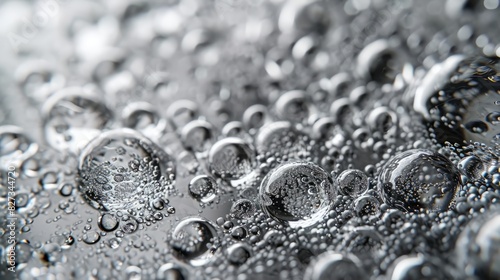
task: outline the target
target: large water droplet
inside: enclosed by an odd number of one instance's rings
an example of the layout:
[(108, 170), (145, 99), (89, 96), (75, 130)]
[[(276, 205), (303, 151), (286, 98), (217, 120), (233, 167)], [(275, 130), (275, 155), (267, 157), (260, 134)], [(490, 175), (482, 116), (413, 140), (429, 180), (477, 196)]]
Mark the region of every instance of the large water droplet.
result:
[(458, 260), (458, 268), (465, 269), (466, 276), (482, 279), (500, 279), (500, 214), (497, 210), (491, 214), (481, 217), (469, 223), (460, 235), (456, 244), (456, 253)]
[(156, 197), (165, 195), (168, 187), (172, 185), (175, 175), (174, 165), (169, 155), (146, 138), (135, 131), (128, 129), (120, 129), (107, 132), (94, 139), (81, 153), (79, 165), (79, 190), (87, 201), (93, 206), (99, 209), (110, 210), (119, 210), (140, 209), (147, 205), (149, 200)]
[(378, 187), (383, 199), (386, 203), (403, 211), (418, 212), (423, 210), (436, 211), (444, 211), (448, 209), (455, 199), (456, 192), (459, 186), (460, 179), (458, 171), (454, 165), (443, 155), (427, 150), (417, 149), (403, 152), (390, 159), (383, 168), (379, 177)]
[(75, 87), (70, 87), (62, 90), (54, 94), (47, 100), (43, 107), (44, 129), (45, 139), (53, 148), (61, 151), (68, 150), (76, 154), (91, 140), (98, 135), (109, 123), (112, 117), (112, 113), (100, 100), (98, 96), (81, 88)]
[(336, 190), (334, 187), (332, 178), (322, 169), (313, 163), (303, 162), (296, 162), (281, 165), (270, 172), (264, 179), (261, 184), (260, 191), (260, 202), (263, 209), (269, 216), (281, 222), (285, 222), (292, 227), (305, 227), (313, 225), (320, 221), (329, 209), (336, 195)]
[(364, 192), (368, 189), (368, 183), (369, 185), (368, 179), (365, 173), (359, 170), (352, 169), (344, 171), (339, 175), (337, 179), (339, 187), (339, 190), (342, 194), (347, 195), (354, 197), (358, 196)]
[(431, 259), (423, 256), (424, 255), (408, 255), (397, 258), (394, 262), (390, 268), (388, 273), (389, 279), (393, 280), (414, 279), (454, 279), (446, 271), (442, 264), (435, 259)]
[(228, 180), (236, 180), (241, 178), (251, 172), (254, 164), (254, 151), (246, 142), (239, 138), (229, 137), (216, 142), (209, 151), (208, 164), (211, 171), (215, 176)]
[(172, 239), (170, 243), (175, 253), (174, 255), (180, 260), (184, 261), (194, 266), (200, 266), (209, 262), (217, 248), (216, 243), (218, 234), (215, 225), (208, 221), (202, 218), (190, 217), (181, 221), (175, 228), (172, 233)]

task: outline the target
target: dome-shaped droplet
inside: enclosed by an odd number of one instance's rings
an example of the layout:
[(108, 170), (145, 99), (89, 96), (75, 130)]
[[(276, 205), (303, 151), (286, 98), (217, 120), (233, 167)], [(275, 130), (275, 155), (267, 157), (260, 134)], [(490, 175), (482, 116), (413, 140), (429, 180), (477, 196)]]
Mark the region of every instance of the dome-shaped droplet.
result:
[(465, 274), (470, 277), (481, 279), (500, 279), (500, 212), (494, 209), (494, 212), (474, 220), (467, 225), (460, 235), (455, 246), (456, 250), (456, 254), (458, 261), (458, 268), (465, 269)]
[(164, 133), (167, 125), (167, 121), (161, 118), (152, 105), (146, 102), (136, 102), (128, 105), (123, 109), (122, 116), (122, 121), (125, 126), (139, 131), (146, 136), (153, 140), (156, 140), (160, 138), (162, 133)]
[(82, 88), (73, 87), (64, 89), (56, 93), (49, 98), (44, 105), (42, 111), (44, 122), (44, 130), (45, 138), (51, 147), (58, 150), (68, 150), (74, 153), (78, 153), (89, 141), (100, 134), (102, 129), (109, 125), (112, 116), (111, 112), (98, 97), (96, 94), (89, 92)]
[(329, 209), (336, 195), (336, 190), (334, 187), (332, 178), (325, 171), (315, 164), (306, 162), (295, 162), (281, 165), (270, 172), (264, 179), (261, 184), (260, 191), (260, 202), (263, 209), (269, 216), (281, 222), (287, 223), (293, 227), (305, 227), (310, 226), (320, 221)]
[(30, 140), (24, 133), (22, 129), (18, 127), (14, 126), (6, 125), (8, 126), (0, 126), (0, 169), (8, 170), (10, 164), (11, 165), (14, 164), (18, 166), (22, 165), (26, 160), (36, 154), (38, 150), (38, 145)]
[(306, 0), (300, 0), (298, 1), (289, 1), (282, 8), (279, 18), (279, 28), (284, 33), (296, 33), (300, 34), (303, 33), (316, 32), (321, 34), (327, 31), (331, 23), (330, 14), (324, 1)]
[(204, 203), (208, 203), (212, 201), (216, 198), (218, 186), (216, 181), (210, 176), (204, 175), (200, 175), (193, 178), (188, 185), (188, 189), (190, 196), (199, 201)]
[(199, 120), (194, 120), (185, 125), (182, 129), (181, 134), (181, 139), (183, 144), (185, 148), (194, 152), (200, 153), (205, 152), (210, 148), (214, 140), (214, 134), (213, 128), (211, 124), (205, 121)]
[(103, 213), (99, 218), (98, 222), (99, 226), (102, 230), (110, 232), (118, 228), (119, 223), (116, 217), (112, 214), (108, 213)]
[(398, 258), (394, 262), (389, 269), (388, 275), (388, 279), (392, 280), (415, 279), (453, 279), (441, 262), (438, 262), (438, 260), (428, 258), (423, 255), (406, 255)]
[(255, 146), (258, 154), (269, 156), (286, 156), (291, 159), (298, 159), (308, 154), (307, 144), (304, 139), (307, 138), (303, 133), (294, 128), (290, 122), (282, 121), (270, 123), (261, 127), (256, 137)]
[(368, 195), (363, 195), (355, 200), (354, 203), (354, 208), (358, 216), (362, 216), (375, 215), (378, 213), (379, 207), (379, 202), (375, 197)]
[(230, 210), (230, 214), (236, 218), (241, 219), (247, 219), (253, 216), (255, 211), (255, 208), (254, 203), (247, 199), (241, 199), (235, 202), (234, 202)]
[(85, 243), (89, 244), (89, 245), (97, 243), (100, 239), (100, 236), (98, 232), (96, 231), (91, 231), (84, 234), (83, 233), (82, 239)]
[(368, 179), (365, 173), (359, 170), (351, 169), (342, 172), (337, 178), (339, 190), (342, 194), (351, 196), (355, 197), (361, 194), (367, 190), (369, 184)]
[(175, 177), (174, 165), (169, 155), (149, 140), (135, 131), (128, 129), (120, 129), (107, 132), (94, 139), (81, 153), (79, 165), (79, 190), (87, 201), (94, 207), (109, 210), (121, 210), (136, 209), (148, 205), (148, 201), (156, 196), (162, 196), (166, 194), (167, 187), (171, 186)]
[(382, 169), (379, 179), (378, 187), (383, 199), (386, 203), (403, 211), (417, 212), (429, 210), (430, 211), (446, 211), (454, 201), (457, 190), (459, 187), (460, 177), (457, 169), (447, 158), (440, 154), (427, 150), (417, 149), (403, 152), (391, 158)]
[(157, 274), (157, 279), (176, 280), (185, 280), (190, 279), (189, 276), (189, 270), (179, 264), (173, 263), (167, 263), (159, 267)]
[(228, 259), (231, 264), (239, 266), (240, 265), (244, 264), (251, 256), (251, 249), (246, 245), (242, 243), (236, 243), (238, 244), (234, 244), (227, 249)]
[(239, 138), (233, 137), (228, 137), (217, 142), (210, 148), (208, 159), (208, 164), (212, 174), (218, 177), (229, 180), (234, 180), (239, 179), (251, 172), (254, 164), (254, 151), (246, 142)]
[(216, 249), (216, 241), (218, 234), (214, 225), (208, 221), (201, 218), (191, 217), (183, 220), (176, 226), (172, 233), (172, 238), (170, 243), (175, 253), (174, 255), (180, 260), (184, 261), (194, 266), (204, 265), (210, 261)]
[(307, 119), (309, 114), (308, 101), (307, 103), (305, 92), (300, 90), (295, 90), (284, 93), (276, 102), (276, 110), (280, 118), (294, 122), (300, 123)]
[(429, 128), (433, 130), (433, 137), (442, 144), (446, 142), (461, 144), (465, 141), (481, 142), (491, 146), (493, 141), (498, 141), (498, 132), (495, 128), (497, 122), (495, 113), (498, 109), (497, 101), (500, 88), (500, 60), (496, 58), (481, 57), (473, 59), (464, 60), (464, 56), (451, 56), (443, 62), (434, 66), (419, 84), (414, 92), (414, 109), (425, 117)]
[(367, 277), (361, 266), (361, 263), (355, 255), (347, 255), (331, 252), (325, 252), (317, 257), (308, 267), (305, 273), (304, 280), (325, 280), (358, 279), (360, 280), (367, 279)]

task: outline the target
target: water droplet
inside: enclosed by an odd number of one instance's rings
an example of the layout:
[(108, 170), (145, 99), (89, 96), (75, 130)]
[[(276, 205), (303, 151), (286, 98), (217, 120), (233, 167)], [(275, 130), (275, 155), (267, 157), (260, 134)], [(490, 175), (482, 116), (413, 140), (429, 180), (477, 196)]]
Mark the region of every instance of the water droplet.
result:
[(144, 102), (136, 102), (128, 105), (123, 109), (122, 118), (123, 122), (125, 126), (139, 131), (146, 136), (151, 139), (156, 140), (160, 138), (161, 134), (165, 132), (167, 124), (166, 120), (161, 118), (151, 104)]
[(183, 144), (186, 149), (195, 152), (199, 153), (206, 152), (212, 145), (214, 138), (213, 129), (211, 124), (205, 121), (199, 120), (194, 120), (185, 125), (182, 129), (181, 134), (181, 139)]
[(73, 184), (69, 183), (66, 183), (62, 185), (59, 191), (62, 196), (70, 196), (72, 193), (74, 188)]
[(232, 245), (227, 249), (228, 259), (230, 263), (234, 265), (239, 266), (245, 263), (251, 256), (251, 249), (245, 244), (241, 243), (237, 243)]
[(279, 16), (279, 28), (284, 33), (303, 33), (316, 32), (321, 34), (327, 31), (331, 23), (330, 14), (327, 7), (324, 2), (312, 0), (308, 0), (306, 1), (289, 1), (283, 7)]
[(141, 280), (142, 276), (141, 278), (142, 269), (136, 266), (130, 266), (126, 268), (124, 272), (125, 272), (126, 277), (124, 278), (127, 280)]
[(157, 279), (176, 280), (185, 280), (190, 279), (189, 276), (189, 271), (185, 268), (178, 264), (170, 263), (166, 263), (159, 268), (157, 274)]
[(20, 166), (29, 158), (36, 154), (38, 150), (38, 145), (30, 140), (24, 133), (21, 128), (14, 126), (0, 126), (0, 168), (6, 168), (10, 165), (14, 164)]
[(245, 126), (249, 129), (257, 129), (264, 125), (268, 118), (269, 118), (267, 108), (266, 106), (260, 104), (256, 104), (247, 108), (244, 112), (242, 117), (242, 121)]
[(310, 280), (343, 279), (367, 279), (366, 275), (363, 270), (360, 261), (353, 255), (347, 255), (331, 252), (325, 252), (317, 257), (307, 268), (304, 279)]
[(82, 240), (86, 243), (90, 245), (97, 243), (100, 239), (100, 236), (98, 232), (94, 231), (90, 231), (90, 232), (85, 233), (82, 238)]
[(485, 132), (488, 131), (488, 127), (487, 124), (481, 121), (472, 121), (465, 124), (464, 127), (471, 132), (474, 133), (480, 134)]
[(182, 220), (175, 228), (172, 233), (172, 239), (170, 244), (175, 252), (175, 256), (180, 260), (184, 261), (194, 266), (200, 266), (208, 263), (211, 259), (216, 249), (216, 241), (218, 234), (215, 225), (205, 219), (193, 217), (189, 217)]
[(289, 158), (299, 159), (299, 155), (305, 156), (307, 153), (307, 146), (304, 140), (304, 135), (293, 127), (290, 122), (282, 121), (280, 122), (275, 122), (264, 125), (266, 126), (261, 127), (256, 137), (255, 144), (257, 152), (261, 155), (286, 156)]
[(255, 210), (255, 206), (254, 205), (250, 200), (246, 199), (241, 199), (233, 203), (233, 204), (230, 210), (230, 214), (234, 216), (235, 218), (240, 219), (247, 219), (251, 218), (254, 214)]
[(218, 186), (215, 180), (210, 176), (204, 175), (200, 175), (193, 178), (190, 182), (188, 186), (189, 194), (196, 200), (204, 203), (208, 203), (212, 201), (216, 198)]
[(100, 228), (105, 231), (109, 232), (113, 231), (117, 228), (118, 228), (119, 223), (115, 216), (111, 214), (107, 213), (100, 215), (98, 222)]
[(398, 65), (396, 49), (391, 46), (388, 40), (380, 39), (365, 46), (358, 56), (357, 65), (357, 71), (358, 75), (366, 79), (384, 83), (393, 81), (397, 73), (401, 72), (402, 65)]
[(368, 188), (369, 183), (366, 175), (363, 171), (352, 169), (343, 171), (337, 178), (339, 190), (342, 194), (351, 196), (356, 197), (365, 192)]
[(45, 138), (52, 148), (61, 151), (70, 151), (76, 154), (91, 140), (100, 134), (102, 129), (106, 128), (110, 123), (112, 116), (111, 111), (105, 106), (97, 95), (86, 91), (82, 88), (74, 87), (61, 90), (50, 97), (45, 103), (43, 107), (44, 131)]
[(436, 211), (444, 211), (448, 209), (455, 199), (456, 192), (459, 186), (459, 173), (455, 166), (444, 156), (429, 150), (423, 150), (419, 149), (406, 151), (399, 154), (390, 159), (383, 168), (379, 178), (379, 190), (382, 194), (382, 198), (386, 203), (403, 211), (418, 212), (423, 210)]
[(135, 218), (131, 217), (126, 217), (128, 218), (123, 218), (121, 224), (121, 229), (123, 232), (124, 233), (129, 234), (133, 233), (137, 230), (139, 226), (137, 221)]
[(473, 155), (462, 158), (458, 164), (458, 169), (471, 180), (477, 180), (482, 177), (482, 172), (484, 171), (485, 167), (484, 163), (477, 157)]
[(307, 119), (309, 112), (308, 103), (306, 100), (305, 91), (295, 90), (284, 93), (276, 102), (276, 109), (279, 117), (285, 120), (299, 123)]
[(188, 100), (178, 100), (169, 106), (166, 113), (168, 118), (174, 127), (181, 128), (188, 123), (194, 120), (198, 115), (198, 108), (197, 104), (192, 101)]
[(394, 262), (389, 270), (388, 274), (390, 280), (409, 279), (429, 279), (433, 278), (438, 279), (452, 279), (451, 275), (447, 273), (442, 264), (435, 259), (430, 259), (421, 255), (408, 255), (397, 258)]
[[(148, 204), (149, 198), (164, 195), (167, 187), (172, 184), (175, 172), (172, 160), (163, 150), (135, 131), (128, 129), (120, 129), (104, 133), (92, 141), (82, 152), (80, 156), (79, 171), (80, 180), (79, 190), (89, 203), (98, 209), (115, 210), (141, 208)], [(117, 174), (122, 180), (115, 180)], [(127, 153), (119, 152), (123, 148)]]
[(458, 238), (456, 245), (456, 255), (458, 260), (457, 267), (465, 270), (466, 275), (470, 277), (477, 277), (483, 279), (498, 279), (500, 276), (500, 272), (498, 264), (500, 260), (498, 249), (500, 245), (500, 215), (497, 209), (490, 214), (484, 215), (473, 221), (468, 224)]
[[(320, 221), (329, 209), (331, 204), (335, 198), (336, 192), (331, 177), (322, 169), (315, 164), (304, 162), (297, 162), (284, 164), (276, 168), (267, 175), (261, 183), (260, 192), (260, 202), (263, 209), (269, 216), (281, 222), (285, 222), (292, 227), (305, 227), (313, 225)], [(309, 190), (314, 188), (314, 192)]]
[(362, 196), (355, 200), (354, 204), (354, 208), (358, 216), (361, 216), (376, 215), (378, 212), (380, 202), (374, 197), (373, 196), (365, 195), (366, 196)]
[(250, 145), (241, 139), (233, 137), (228, 137), (216, 142), (209, 151), (208, 164), (211, 171), (215, 176), (228, 180), (235, 180), (240, 179), (252, 171), (254, 163), (254, 152)]
[(493, 125), (497, 125), (500, 124), (500, 113), (499, 111), (495, 111), (490, 113), (485, 117), (486, 121), (487, 121)]

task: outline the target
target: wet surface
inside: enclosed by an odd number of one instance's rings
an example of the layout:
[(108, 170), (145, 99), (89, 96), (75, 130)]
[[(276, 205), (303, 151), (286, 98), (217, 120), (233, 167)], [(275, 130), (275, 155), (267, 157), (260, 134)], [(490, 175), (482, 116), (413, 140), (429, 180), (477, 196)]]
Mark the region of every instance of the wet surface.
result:
[(72, 1), (53, 0), (47, 1), (7, 1), (0, 3), (0, 32), (5, 38), (0, 59), (0, 225), (0, 279), (500, 279), (499, 207), (500, 191), (500, 43), (499, 0), (461, 1), (312, 0), (204, 1)]

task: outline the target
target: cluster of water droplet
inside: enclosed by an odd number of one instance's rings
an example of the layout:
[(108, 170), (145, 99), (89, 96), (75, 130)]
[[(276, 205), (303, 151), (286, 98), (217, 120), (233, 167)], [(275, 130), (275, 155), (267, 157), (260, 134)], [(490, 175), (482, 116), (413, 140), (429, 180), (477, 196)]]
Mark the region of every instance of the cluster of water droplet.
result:
[[(16, 252), (16, 272), (20, 279), (44, 278), (67, 279), (499, 279), (500, 261), (498, 239), (498, 206), (500, 195), (499, 107), (500, 79), (500, 33), (490, 26), (497, 26), (498, 1), (369, 1), (349, 0), (337, 2), (316, 0), (278, 1), (130, 1), (56, 2), (61, 14), (57, 26), (47, 26), (33, 42), (57, 40), (58, 48), (22, 42), (18, 54), (0, 61), (0, 69), (17, 67), (11, 82), (5, 82), (5, 105), (0, 103), (0, 216), (9, 216), (9, 171), (16, 170), (16, 244), (10, 244), (7, 218), (0, 222), (0, 278), (9, 278), (8, 252)], [(0, 4), (1, 16), (15, 10), (37, 14), (36, 5)]]

